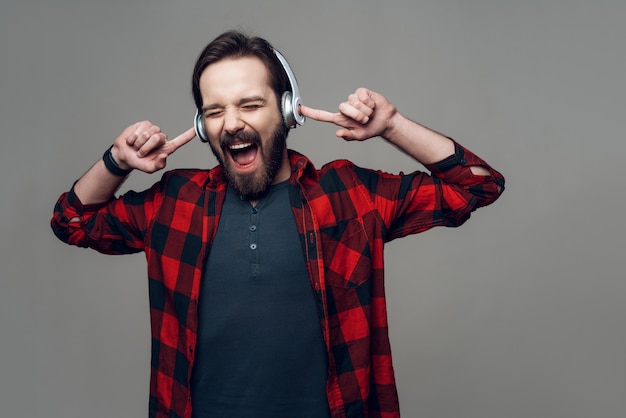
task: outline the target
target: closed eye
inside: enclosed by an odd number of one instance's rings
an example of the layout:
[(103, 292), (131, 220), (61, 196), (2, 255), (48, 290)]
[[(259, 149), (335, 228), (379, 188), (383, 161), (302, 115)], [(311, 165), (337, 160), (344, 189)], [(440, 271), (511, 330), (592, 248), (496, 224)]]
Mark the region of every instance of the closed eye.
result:
[(216, 117), (220, 115), (224, 112), (224, 107), (221, 106), (216, 104), (212, 104), (214, 105), (207, 106), (203, 108), (203, 115), (205, 119), (212, 118)]
[[(259, 96), (252, 96), (250, 97), (246, 97), (240, 100), (237, 105), (240, 110), (249, 112), (257, 110), (265, 106), (266, 104), (266, 100)], [(204, 109), (204, 115), (205, 119), (220, 117), (226, 112), (225, 108), (221, 105), (216, 103), (208, 106)]]
[(264, 98), (260, 96), (255, 95), (248, 97), (242, 98), (239, 102), (239, 107), (244, 110), (255, 110), (265, 106), (266, 102)]
[(206, 111), (204, 115), (205, 115), (205, 118), (214, 118), (219, 116), (224, 112), (221, 110), (214, 110), (212, 111)]

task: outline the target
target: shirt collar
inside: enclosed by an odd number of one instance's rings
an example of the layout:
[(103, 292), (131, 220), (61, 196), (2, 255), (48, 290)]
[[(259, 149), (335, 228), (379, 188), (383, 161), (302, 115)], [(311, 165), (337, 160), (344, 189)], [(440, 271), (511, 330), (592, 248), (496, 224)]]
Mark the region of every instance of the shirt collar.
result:
[(306, 179), (313, 181), (318, 181), (318, 174), (316, 169), (312, 162), (305, 156), (301, 154), (296, 151), (289, 149), (288, 154), (291, 167), (292, 174), (290, 182), (297, 182)]

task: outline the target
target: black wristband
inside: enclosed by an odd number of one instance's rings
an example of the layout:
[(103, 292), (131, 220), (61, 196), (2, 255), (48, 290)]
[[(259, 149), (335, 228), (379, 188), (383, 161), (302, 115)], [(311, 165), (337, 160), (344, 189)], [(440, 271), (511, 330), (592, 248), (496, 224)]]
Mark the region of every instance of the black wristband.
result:
[(105, 165), (108, 171), (115, 175), (120, 176), (127, 176), (133, 169), (126, 170), (121, 168), (114, 159), (111, 152), (113, 145), (105, 151), (102, 158)]

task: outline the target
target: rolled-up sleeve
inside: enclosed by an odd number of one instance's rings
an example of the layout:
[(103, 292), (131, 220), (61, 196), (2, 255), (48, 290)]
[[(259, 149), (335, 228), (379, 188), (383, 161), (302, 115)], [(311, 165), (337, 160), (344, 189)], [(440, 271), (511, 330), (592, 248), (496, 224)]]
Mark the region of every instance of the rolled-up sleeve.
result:
[(139, 252), (144, 249), (144, 238), (147, 222), (145, 210), (155, 205), (144, 205), (147, 196), (152, 196), (150, 200), (154, 203), (154, 195), (147, 192), (137, 193), (132, 191), (118, 198), (113, 198), (107, 202), (95, 205), (84, 205), (74, 191), (73, 187), (69, 191), (62, 194), (55, 204), (53, 216), (50, 222), (51, 227), (55, 235), (63, 242), (80, 247), (91, 248), (106, 254), (127, 254)]

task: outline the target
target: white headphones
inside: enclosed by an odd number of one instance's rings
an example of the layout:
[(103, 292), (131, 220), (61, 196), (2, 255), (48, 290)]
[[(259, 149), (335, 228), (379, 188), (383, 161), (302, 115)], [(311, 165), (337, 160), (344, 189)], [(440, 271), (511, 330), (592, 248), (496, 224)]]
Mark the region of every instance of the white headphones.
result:
[[(294, 128), (298, 125), (303, 125), (306, 119), (298, 110), (301, 103), (301, 98), (296, 79), (292, 71), (283, 55), (275, 49), (273, 51), (281, 63), (287, 75), (290, 85), (291, 91), (285, 91), (282, 96), (281, 101), (281, 111), (285, 125), (289, 128)], [(194, 127), (198, 138), (203, 142), (209, 141), (206, 131), (203, 114), (200, 109), (197, 109), (194, 121)]]

